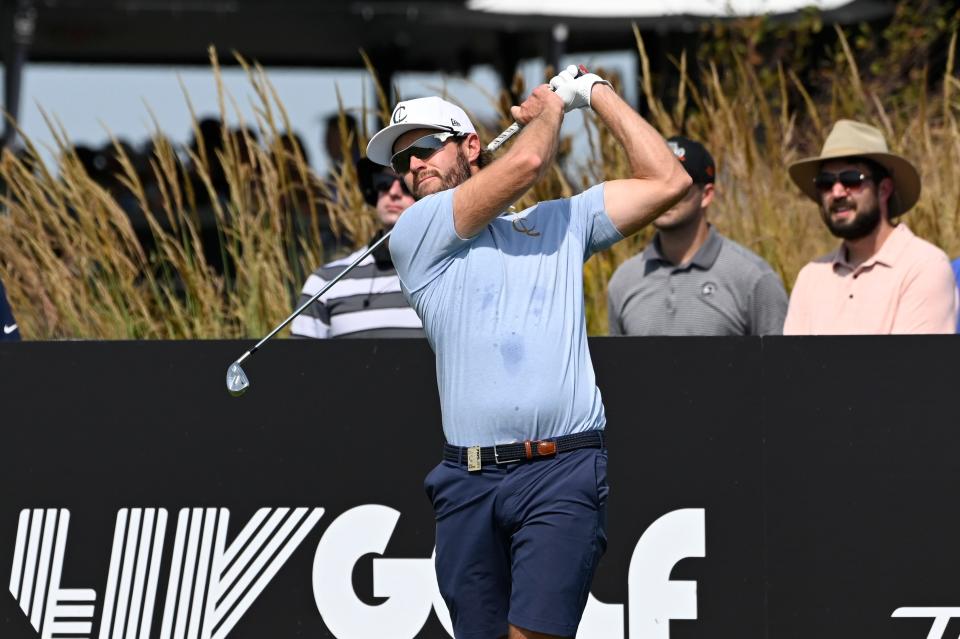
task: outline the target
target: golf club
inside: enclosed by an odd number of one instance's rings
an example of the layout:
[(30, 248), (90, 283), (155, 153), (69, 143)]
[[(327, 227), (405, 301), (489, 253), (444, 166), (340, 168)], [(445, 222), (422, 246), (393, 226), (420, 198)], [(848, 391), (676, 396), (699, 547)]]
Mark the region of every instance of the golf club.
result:
[[(256, 352), (261, 346), (275, 335), (325, 293), (335, 284), (389, 238), (392, 231), (388, 231), (357, 258), (324, 286), (320, 290), (251, 348), (229, 366), (226, 375), (226, 383), (228, 391), (232, 396), (240, 396), (250, 387), (249, 379), (240, 365)], [(487, 151), (495, 151), (521, 128), (518, 123), (514, 123), (487, 145)]]

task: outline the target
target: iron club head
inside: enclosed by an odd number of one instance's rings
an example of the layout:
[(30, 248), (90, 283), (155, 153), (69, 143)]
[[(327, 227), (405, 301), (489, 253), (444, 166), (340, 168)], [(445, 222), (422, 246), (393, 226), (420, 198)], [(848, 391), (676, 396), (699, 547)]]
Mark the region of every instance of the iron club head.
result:
[(248, 388), (250, 383), (239, 362), (235, 362), (229, 366), (226, 376), (226, 383), (228, 391), (232, 396), (237, 397), (242, 395)]

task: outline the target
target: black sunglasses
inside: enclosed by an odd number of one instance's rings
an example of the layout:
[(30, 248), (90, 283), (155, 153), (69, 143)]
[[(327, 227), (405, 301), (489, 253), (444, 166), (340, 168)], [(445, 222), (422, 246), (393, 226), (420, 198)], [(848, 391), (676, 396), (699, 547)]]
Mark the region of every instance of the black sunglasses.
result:
[(846, 170), (838, 173), (826, 172), (819, 173), (814, 179), (814, 185), (819, 191), (826, 192), (831, 190), (838, 180), (842, 186), (849, 189), (856, 189), (862, 187), (863, 183), (871, 178), (860, 171), (856, 170)]
[(449, 132), (438, 132), (421, 137), (400, 151), (394, 154), (391, 159), (391, 166), (397, 173), (402, 175), (409, 170), (411, 157), (415, 157), (421, 160), (426, 160), (442, 147), (449, 140), (463, 137)]
[(395, 181), (399, 181), (404, 194), (411, 195), (403, 179), (394, 174), (386, 173), (378, 173), (372, 177), (372, 186), (379, 196), (390, 191)]

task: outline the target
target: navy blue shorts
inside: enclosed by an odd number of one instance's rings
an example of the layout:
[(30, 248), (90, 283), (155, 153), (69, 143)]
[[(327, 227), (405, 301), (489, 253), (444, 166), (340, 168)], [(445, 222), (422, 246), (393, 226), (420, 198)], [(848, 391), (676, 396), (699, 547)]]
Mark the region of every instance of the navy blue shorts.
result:
[(481, 471), (468, 472), (466, 468), (445, 460), (427, 475), (424, 486), (436, 513), (436, 571), (440, 591), (450, 611), (456, 639), (491, 639), (508, 634), (508, 623), (542, 633), (573, 637), (581, 619), (597, 563), (606, 549), (607, 455), (606, 449), (584, 448), (559, 454), (555, 457), (498, 466), (484, 466)]

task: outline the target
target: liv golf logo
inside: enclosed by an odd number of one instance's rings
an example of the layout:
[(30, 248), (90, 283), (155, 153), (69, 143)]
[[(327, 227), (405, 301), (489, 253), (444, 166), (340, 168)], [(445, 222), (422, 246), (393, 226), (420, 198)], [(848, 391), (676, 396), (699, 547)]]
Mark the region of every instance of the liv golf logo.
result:
[[(174, 534), (172, 557), (159, 638), (224, 639), (321, 517), (323, 508), (265, 508), (257, 511), (228, 547), (225, 542), (230, 512), (226, 509), (181, 509)], [(10, 590), (42, 639), (58, 636), (91, 637), (97, 597), (93, 589), (65, 589), (60, 586), (70, 516), (68, 509), (37, 509), (21, 511), (10, 579)], [(118, 511), (110, 563), (99, 628), (99, 639), (147, 639), (151, 633), (168, 514), (165, 509), (137, 508)]]
[[(9, 589), (41, 639), (94, 637), (94, 618), (99, 614), (98, 639), (225, 639), (322, 517), (323, 508), (263, 508), (227, 543), (229, 512), (226, 508), (180, 509), (171, 541), (168, 537), (168, 510), (153, 508), (129, 508), (117, 512), (105, 590), (100, 605), (96, 590), (60, 587), (71, 513), (66, 509), (33, 509), (20, 512)], [(418, 635), (432, 612), (451, 637), (452, 623), (437, 587), (433, 558), (383, 558), (401, 512), (383, 505), (367, 504), (343, 512), (326, 528), (315, 549), (312, 574), (315, 608), (334, 637), (412, 639)], [(634, 546), (627, 577), (629, 624), (624, 603), (602, 603), (590, 595), (578, 634), (578, 639), (616, 639), (621, 638), (670, 639), (670, 619), (697, 619), (696, 581), (671, 581), (672, 566), (686, 557), (705, 557), (705, 510), (683, 509), (664, 514), (650, 525)], [(385, 600), (370, 606), (354, 593), (352, 576), (358, 561), (373, 553), (373, 596)], [(169, 577), (161, 584), (161, 563), (169, 564)]]

